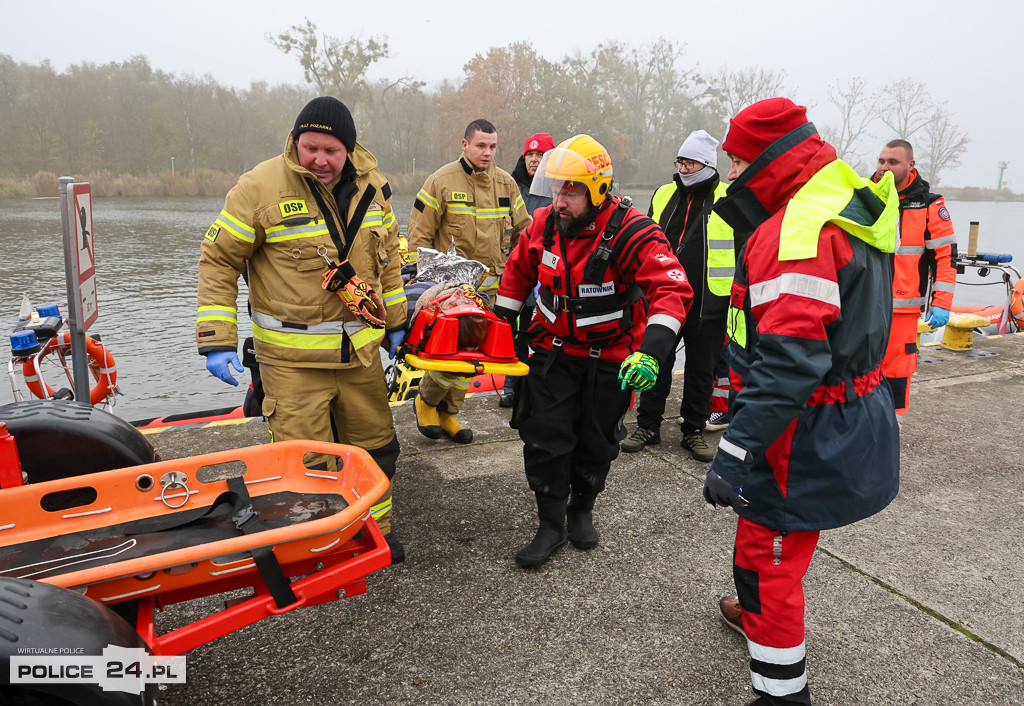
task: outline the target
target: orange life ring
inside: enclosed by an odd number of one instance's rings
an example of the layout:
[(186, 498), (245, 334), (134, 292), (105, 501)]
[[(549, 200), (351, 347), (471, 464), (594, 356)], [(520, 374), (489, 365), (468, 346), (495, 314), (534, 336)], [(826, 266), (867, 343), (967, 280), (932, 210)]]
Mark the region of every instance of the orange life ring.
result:
[[(117, 378), (116, 364), (110, 352), (98, 341), (86, 335), (86, 348), (90, 370), (97, 383), (90, 389), (90, 404), (95, 405), (102, 403), (113, 393)], [(32, 360), (27, 360), (23, 365), (23, 374), (27, 387), (34, 396), (41, 399), (50, 399), (56, 391), (47, 384), (44, 392), (42, 383), (36, 373)], [(70, 332), (65, 332), (59, 344), (57, 338), (51, 339), (40, 353), (40, 359), (56, 350), (58, 346), (65, 352), (71, 351)]]
[(1010, 314), (1019, 327), (1024, 328), (1024, 278), (1019, 278), (1013, 289), (1010, 310)]

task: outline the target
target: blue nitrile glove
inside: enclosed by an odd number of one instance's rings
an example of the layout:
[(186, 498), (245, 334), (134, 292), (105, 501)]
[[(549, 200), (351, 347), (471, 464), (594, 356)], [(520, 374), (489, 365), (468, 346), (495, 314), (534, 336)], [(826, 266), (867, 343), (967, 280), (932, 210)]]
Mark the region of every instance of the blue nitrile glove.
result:
[(389, 358), (394, 359), (398, 348), (404, 341), (407, 334), (406, 330), (403, 328), (391, 332), (387, 334), (389, 344), (388, 348)]
[(236, 386), (239, 384), (230, 371), (229, 364), (239, 373), (244, 371), (235, 351), (213, 351), (206, 355), (206, 366), (209, 372), (226, 383)]
[(717, 474), (711, 466), (707, 472), (703, 490), (703, 496), (709, 508), (714, 510), (716, 506), (746, 507), (750, 504), (742, 495), (742, 488), (732, 484)]
[(925, 322), (934, 330), (946, 325), (949, 321), (950, 311), (940, 307), (933, 306), (928, 309), (925, 318)]
[(631, 354), (622, 362), (618, 376), (621, 383), (621, 389), (625, 390), (630, 387), (638, 391), (644, 391), (653, 387), (657, 379), (659, 371), (659, 362), (652, 356), (638, 351)]

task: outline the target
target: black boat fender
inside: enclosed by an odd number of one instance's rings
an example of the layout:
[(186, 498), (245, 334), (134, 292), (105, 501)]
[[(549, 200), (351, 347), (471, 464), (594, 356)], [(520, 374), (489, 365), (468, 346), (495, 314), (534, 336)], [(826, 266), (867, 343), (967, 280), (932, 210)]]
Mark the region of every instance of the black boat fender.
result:
[(9, 432), (15, 440), (21, 465), (29, 483), (34, 483), (149, 463), (157, 461), (157, 455), (146, 436), (128, 422), (106, 411), (80, 402), (48, 399), (19, 402), (0, 406), (0, 420), (6, 423)]

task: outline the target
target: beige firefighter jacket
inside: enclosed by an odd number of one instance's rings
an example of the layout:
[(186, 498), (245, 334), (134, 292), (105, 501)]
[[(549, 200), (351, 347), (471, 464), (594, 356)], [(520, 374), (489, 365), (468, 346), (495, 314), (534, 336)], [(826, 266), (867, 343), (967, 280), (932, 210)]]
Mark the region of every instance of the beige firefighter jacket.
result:
[[(402, 327), (408, 310), (401, 278), (397, 223), (392, 212), (390, 187), (372, 154), (358, 143), (347, 158), (356, 172), (357, 191), (340, 220), (332, 191), (298, 163), (296, 148), (290, 134), (282, 155), (263, 162), (242, 176), (226, 197), (224, 208), (203, 239), (200, 255), (196, 339), (200, 353), (237, 349), (237, 278), (248, 265), (249, 298), (257, 361), (286, 366), (340, 368), (366, 366), (378, 353), (386, 329), (369, 327), (354, 318), (338, 295), (321, 289), (323, 274), (328, 268), (323, 253), (337, 264), (339, 257), (323, 212), (311, 189), (315, 188), (346, 242), (354, 236), (348, 257), (357, 275), (381, 296), (387, 308), (386, 330)], [(366, 194), (373, 190), (359, 228), (351, 236), (345, 226), (354, 216)]]
[(427, 178), (414, 203), (408, 229), (408, 242), (410, 253), (414, 253), (419, 246), (447, 252), (453, 240), (459, 255), (479, 261), (489, 268), (489, 279), (496, 281), (504, 269), (505, 261), (519, 235), (532, 222), (513, 176), (491, 163), (485, 171), (475, 172), (464, 156), (442, 167)]

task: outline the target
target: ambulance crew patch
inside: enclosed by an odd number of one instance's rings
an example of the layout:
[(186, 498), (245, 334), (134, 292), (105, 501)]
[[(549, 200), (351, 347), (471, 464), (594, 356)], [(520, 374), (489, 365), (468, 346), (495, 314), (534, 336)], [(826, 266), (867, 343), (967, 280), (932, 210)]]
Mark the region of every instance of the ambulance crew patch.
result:
[(204, 237), (210, 241), (214, 243), (220, 230), (219, 226), (212, 225), (205, 234)]
[(300, 215), (308, 215), (308, 209), (304, 200), (292, 200), (290, 201), (282, 202), (278, 205), (283, 218), (287, 218), (291, 216)]
[(678, 282), (682, 282), (686, 281), (686, 277), (684, 272), (679, 269), (675, 269), (668, 272), (667, 276), (673, 280)]

